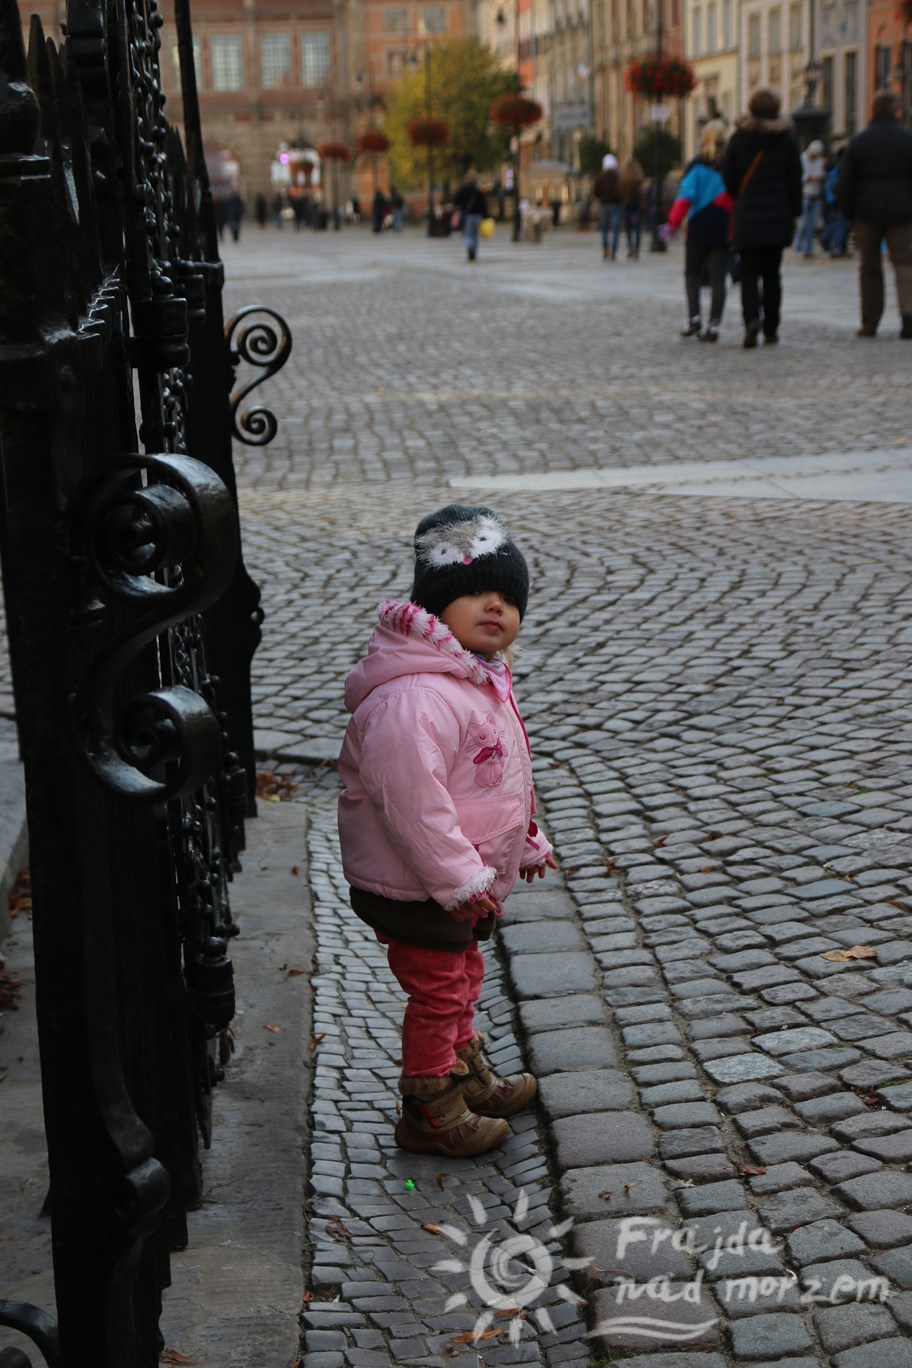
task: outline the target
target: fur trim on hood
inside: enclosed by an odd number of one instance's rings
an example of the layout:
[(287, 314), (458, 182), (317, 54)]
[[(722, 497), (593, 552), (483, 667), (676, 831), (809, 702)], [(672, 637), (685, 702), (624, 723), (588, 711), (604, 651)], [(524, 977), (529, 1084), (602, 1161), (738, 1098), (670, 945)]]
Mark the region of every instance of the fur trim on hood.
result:
[(413, 601), (386, 600), (378, 607), (378, 625), (371, 637), (367, 654), (352, 670), (345, 682), (345, 704), (352, 713), (373, 689), (393, 678), (418, 673), (459, 675), (477, 685), (491, 686), (491, 678), (482, 660), (462, 646), (445, 623)]
[(789, 115), (781, 115), (775, 119), (759, 118), (747, 112), (736, 121), (736, 128), (741, 131), (771, 134), (775, 134), (787, 131), (793, 128), (793, 121)]

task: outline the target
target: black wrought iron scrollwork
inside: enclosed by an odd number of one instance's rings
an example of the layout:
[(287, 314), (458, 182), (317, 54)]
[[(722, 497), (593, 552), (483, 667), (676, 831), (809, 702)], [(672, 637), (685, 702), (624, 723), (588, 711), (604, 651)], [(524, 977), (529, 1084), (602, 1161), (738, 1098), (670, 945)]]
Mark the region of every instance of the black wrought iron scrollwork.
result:
[[(266, 446), (276, 435), (278, 425), (274, 414), (261, 404), (237, 414), (240, 404), (255, 387), (273, 375), (284, 366), (291, 352), (292, 342), (287, 323), (276, 311), (262, 306), (252, 305), (242, 309), (227, 322), (225, 331), (233, 368), (242, 360), (262, 369), (264, 373), (253, 378), (232, 393), (229, 403), (232, 417), (232, 435), (247, 446)], [(252, 315), (266, 315), (274, 321), (275, 327), (262, 319), (243, 327)]]
[[(239, 541), (236, 508), (228, 492), (209, 467), (184, 455), (124, 455), (83, 492), (76, 530), (77, 554), (90, 592), (137, 608), (136, 616), (116, 633), (89, 665), (73, 700), (73, 715), (79, 748), (104, 784), (126, 796), (156, 802), (194, 791), (218, 770), (222, 744), (221, 722), (203, 696), (181, 683), (174, 683), (117, 704), (117, 685), (134, 656), (162, 632), (207, 607), (222, 593), (233, 572)], [(146, 469), (163, 483), (138, 486), (137, 475)], [(86, 584), (82, 584), (75, 621), (83, 620)]]
[[(42, 1355), (48, 1368), (59, 1368), (59, 1344), (56, 1324), (47, 1313), (30, 1304), (12, 1300), (0, 1301), (0, 1325), (13, 1329), (32, 1340)], [(0, 1352), (0, 1368), (32, 1368), (31, 1360), (21, 1350), (10, 1348)]]

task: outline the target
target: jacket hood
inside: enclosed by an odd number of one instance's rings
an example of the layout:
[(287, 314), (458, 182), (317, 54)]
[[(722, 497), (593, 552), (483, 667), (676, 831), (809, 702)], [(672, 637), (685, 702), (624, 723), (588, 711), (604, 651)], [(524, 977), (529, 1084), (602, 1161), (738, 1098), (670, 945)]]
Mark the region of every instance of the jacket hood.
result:
[(786, 114), (773, 119), (759, 118), (747, 112), (736, 121), (736, 128), (742, 131), (763, 134), (780, 134), (793, 128), (792, 118)]
[(378, 607), (378, 625), (370, 639), (367, 656), (361, 660), (347, 677), (344, 696), (347, 710), (353, 713), (375, 688), (393, 679), (418, 673), (448, 673), (464, 678), (477, 685), (490, 684), (490, 676), (481, 660), (462, 646), (444, 623), (415, 603), (387, 600)]

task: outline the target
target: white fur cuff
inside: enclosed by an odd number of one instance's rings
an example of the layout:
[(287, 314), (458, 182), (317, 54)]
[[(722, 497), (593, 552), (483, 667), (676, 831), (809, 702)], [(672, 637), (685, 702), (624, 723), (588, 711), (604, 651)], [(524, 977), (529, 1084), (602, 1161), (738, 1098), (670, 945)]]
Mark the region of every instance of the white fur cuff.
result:
[(493, 883), (496, 876), (496, 871), (488, 867), (484, 867), (473, 878), (456, 890), (453, 896), (445, 905), (445, 910), (450, 911), (460, 907), (471, 900), (474, 896), (486, 893)]

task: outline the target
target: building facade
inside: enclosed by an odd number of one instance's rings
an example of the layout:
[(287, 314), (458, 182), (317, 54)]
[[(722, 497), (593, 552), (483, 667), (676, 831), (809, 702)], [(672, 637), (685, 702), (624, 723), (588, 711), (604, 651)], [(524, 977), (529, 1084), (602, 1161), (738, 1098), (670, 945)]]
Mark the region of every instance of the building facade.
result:
[[(593, 71), (595, 126), (599, 136), (607, 140), (622, 161), (631, 155), (637, 136), (650, 124), (650, 106), (626, 90), (625, 75), (630, 61), (660, 53), (665, 56), (679, 57), (683, 55), (682, 0), (594, 0), (593, 19)], [(686, 101), (674, 100), (668, 105), (668, 118), (661, 121), (674, 133), (680, 137)]]

